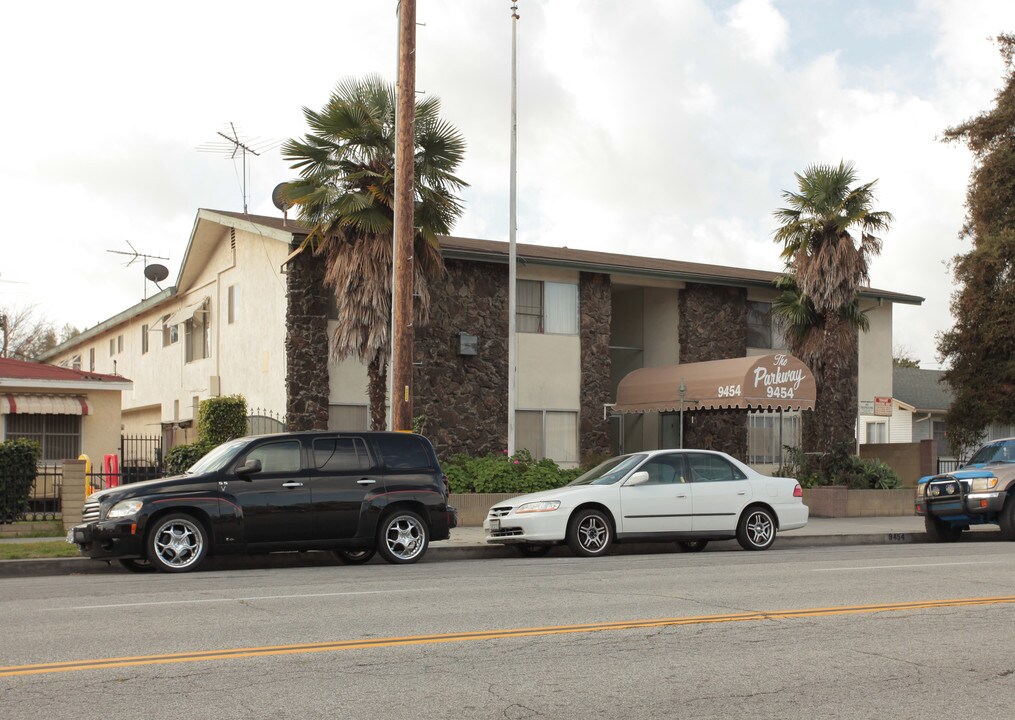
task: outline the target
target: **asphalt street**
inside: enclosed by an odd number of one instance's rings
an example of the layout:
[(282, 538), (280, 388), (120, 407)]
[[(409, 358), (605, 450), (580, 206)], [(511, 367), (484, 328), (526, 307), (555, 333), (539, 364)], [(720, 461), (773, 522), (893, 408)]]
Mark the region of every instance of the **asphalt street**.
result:
[(531, 560), (507, 558), (393, 566), (382, 564), (217, 571), (182, 576), (117, 574), (0, 578), (0, 717), (30, 719), (136, 717), (265, 718), (552, 718), (759, 717), (924, 718), (930, 715), (1009, 718), (1015, 690), (1015, 557), (1009, 542), (774, 549), (765, 553), (728, 552), (622, 555), (590, 560), (559, 556)]

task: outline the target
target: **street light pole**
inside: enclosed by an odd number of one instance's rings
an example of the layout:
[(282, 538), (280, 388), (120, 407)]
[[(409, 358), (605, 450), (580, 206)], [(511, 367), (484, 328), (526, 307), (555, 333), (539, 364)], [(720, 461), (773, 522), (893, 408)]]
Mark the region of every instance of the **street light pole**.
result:
[(684, 402), (687, 389), (683, 377), (682, 377), (678, 388), (680, 400), (679, 438), (678, 443), (678, 448), (683, 450), (683, 436)]
[(514, 455), (516, 448), (515, 438), (516, 432), (515, 428), (517, 393), (517, 374), (516, 287), (517, 283), (516, 268), (516, 226), (517, 162), (517, 129), (516, 30), (519, 17), (516, 3), (511, 5), (512, 19), (511, 48), (511, 105), (510, 138), (509, 225), (509, 277), (508, 300), (508, 429), (507, 448), (509, 456)]

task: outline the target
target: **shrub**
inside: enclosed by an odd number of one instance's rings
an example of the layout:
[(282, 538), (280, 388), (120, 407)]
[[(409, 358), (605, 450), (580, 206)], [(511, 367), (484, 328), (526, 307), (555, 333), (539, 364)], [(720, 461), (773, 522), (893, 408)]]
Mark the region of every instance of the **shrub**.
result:
[(566, 470), (559, 468), (552, 459), (535, 460), (528, 451), (522, 450), (512, 456), (491, 454), (479, 457), (472, 457), (462, 454), (452, 455), (443, 465), (451, 493), (512, 493), (521, 494), (551, 489), (565, 485), (582, 473), (580, 469)]
[(20, 518), (29, 507), (29, 499), (37, 471), (37, 466), (41, 452), (40, 444), (34, 440), (16, 439), (0, 443), (0, 523), (11, 523)]
[(180, 474), (215, 447), (230, 440), (247, 435), (247, 405), (244, 397), (239, 394), (225, 397), (210, 398), (201, 402), (199, 407), (198, 428), (198, 440), (193, 443), (172, 448), (166, 455), (166, 470), (171, 475)]
[(831, 453), (819, 454), (807, 454), (797, 448), (786, 447), (788, 457), (784, 465), (778, 468), (776, 473), (782, 476), (796, 478), (804, 488), (828, 485), (842, 485), (854, 489), (893, 489), (902, 485), (899, 477), (891, 467), (879, 460), (865, 460), (854, 454), (852, 443), (847, 442), (836, 447)]

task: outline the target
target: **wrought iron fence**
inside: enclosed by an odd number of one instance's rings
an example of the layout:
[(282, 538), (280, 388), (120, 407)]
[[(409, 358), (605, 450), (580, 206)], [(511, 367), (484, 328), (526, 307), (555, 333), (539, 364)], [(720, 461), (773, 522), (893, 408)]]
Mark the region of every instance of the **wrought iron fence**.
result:
[(7, 524), (19, 521), (38, 522), (59, 519), (61, 514), (62, 480), (63, 476), (62, 467), (58, 465), (39, 465), (26, 498), (23, 487), (19, 490), (11, 483), (0, 483), (0, 493), (4, 493), (0, 500), (0, 524)]
[(287, 431), (286, 415), (261, 408), (253, 408), (247, 418), (247, 435), (260, 435)]
[[(119, 473), (118, 483), (129, 483), (159, 478), (165, 475), (165, 468), (161, 436), (121, 435)], [(113, 478), (103, 478), (108, 484)]]
[(961, 461), (954, 459), (946, 459), (938, 458), (937, 465), (937, 473), (942, 474), (955, 471), (962, 465)]

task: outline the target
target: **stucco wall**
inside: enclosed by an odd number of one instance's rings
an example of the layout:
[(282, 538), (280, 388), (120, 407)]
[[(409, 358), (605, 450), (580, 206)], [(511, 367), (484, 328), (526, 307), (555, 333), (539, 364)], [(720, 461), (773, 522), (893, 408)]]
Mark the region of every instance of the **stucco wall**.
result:
[(870, 331), (859, 334), (858, 367), (858, 378), (857, 382), (858, 400), (873, 402), (875, 397), (893, 397), (892, 376), (892, 303), (885, 303), (879, 308), (875, 301), (863, 300), (860, 305), (866, 310), (870, 321)]

